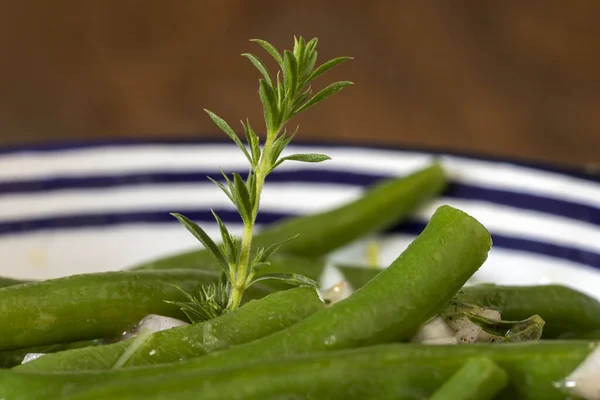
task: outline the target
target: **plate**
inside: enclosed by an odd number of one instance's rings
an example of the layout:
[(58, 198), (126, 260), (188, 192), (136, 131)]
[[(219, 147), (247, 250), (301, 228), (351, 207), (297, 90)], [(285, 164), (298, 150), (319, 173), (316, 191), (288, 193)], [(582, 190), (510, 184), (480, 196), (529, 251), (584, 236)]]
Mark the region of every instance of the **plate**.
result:
[[(247, 172), (247, 161), (234, 145), (229, 143), (180, 141), (176, 142), (131, 142), (64, 145), (0, 150), (0, 275), (28, 279), (44, 279), (79, 273), (118, 270), (149, 259), (199, 247), (195, 239), (170, 216), (169, 212), (180, 212), (201, 223), (211, 235), (219, 234), (209, 210), (216, 209), (234, 233), (242, 232), (238, 216), (226, 197), (206, 176), (219, 176), (219, 170)], [(367, 186), (382, 178), (404, 176), (434, 161), (442, 162), (452, 182), (445, 194), (416, 210), (408, 221), (375, 237), (365, 238), (330, 255), (330, 260), (356, 263), (366, 260), (366, 246), (375, 239), (379, 245), (381, 264), (390, 263), (415, 238), (438, 206), (448, 204), (461, 209), (475, 217), (490, 230), (494, 244), (487, 261), (471, 281), (518, 285), (560, 283), (573, 287), (600, 299), (600, 180), (589, 175), (508, 161), (445, 153), (345, 145), (298, 144), (289, 146), (286, 152), (316, 152), (329, 154), (333, 160), (320, 164), (288, 163), (278, 168), (267, 180), (258, 223), (263, 225), (285, 217), (327, 210), (357, 198)], [(324, 286), (336, 280), (336, 270), (330, 267), (323, 278)]]

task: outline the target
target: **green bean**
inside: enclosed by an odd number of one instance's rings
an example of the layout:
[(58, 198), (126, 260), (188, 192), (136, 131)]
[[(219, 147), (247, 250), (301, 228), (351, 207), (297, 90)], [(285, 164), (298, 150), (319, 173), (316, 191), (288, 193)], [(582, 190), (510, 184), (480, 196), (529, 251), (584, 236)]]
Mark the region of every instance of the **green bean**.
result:
[(542, 338), (548, 339), (557, 338), (585, 338), (588, 331), (600, 330), (600, 302), (593, 298), (573, 289), (559, 285), (525, 286), (499, 286), (491, 284), (482, 284), (463, 288), (458, 297), (459, 301), (497, 310), (501, 313), (503, 319), (512, 320), (523, 320), (537, 313), (545, 322)]
[[(311, 288), (301, 287), (271, 294), (259, 300), (253, 300), (235, 311), (212, 320), (158, 332), (152, 335), (125, 364), (126, 367), (179, 361), (204, 355), (211, 352), (257, 339), (290, 326), (324, 307), (315, 290)], [(85, 348), (46, 355), (36, 360), (17, 367), (20, 371), (57, 371), (98, 370), (112, 368), (134, 339), (94, 348)]]
[[(410, 338), (426, 320), (443, 310), (447, 303), (484, 261), (491, 244), (489, 232), (474, 219), (461, 211), (445, 205), (437, 210), (424, 230), (398, 258), (375, 278), (347, 298), (326, 308), (283, 330), (254, 341), (210, 354), (206, 356), (181, 362), (176, 367), (167, 365), (145, 370), (148, 374), (167, 373), (175, 368), (183, 370), (193, 370), (225, 367), (233, 363), (258, 359), (275, 359), (279, 357), (318, 351), (329, 351)], [(113, 379), (128, 379), (126, 369)]]
[[(583, 339), (600, 339), (600, 302), (586, 294), (565, 286), (559, 285), (509, 286), (490, 284), (480, 284), (472, 286), (464, 287), (458, 295), (460, 301), (499, 311), (504, 319), (523, 320), (535, 314), (539, 314), (545, 322), (544, 331), (542, 337), (546, 339), (564, 338)], [(344, 266), (336, 266), (342, 273), (347, 281), (355, 288), (359, 288), (379, 273), (379, 269)]]
[(99, 340), (88, 340), (79, 342), (58, 344), (18, 349), (14, 350), (0, 351), (0, 368), (9, 368), (21, 364), (26, 355), (32, 353), (53, 353), (67, 350), (84, 348), (85, 347), (90, 347), (99, 345), (102, 342)]
[[(360, 198), (336, 209), (320, 213), (288, 219), (267, 227), (254, 237), (253, 242), (256, 246), (267, 246), (293, 236), (300, 235), (282, 247), (281, 251), (293, 255), (309, 257), (320, 257), (367, 234), (386, 229), (403, 220), (420, 204), (443, 191), (448, 184), (442, 167), (436, 163), (422, 170), (403, 178), (386, 180), (373, 186)], [(203, 265), (213, 262), (211, 254), (204, 250), (198, 250), (151, 261), (133, 268), (141, 269), (188, 268), (197, 265)]]
[[(273, 361), (261, 360), (256, 363), (232, 363), (222, 370), (185, 370), (174, 364), (168, 368), (161, 366), (106, 371), (75, 373), (26, 373), (14, 371), (0, 371), (0, 397), (8, 400), (85, 399), (167, 399), (171, 400), (192, 399), (334, 398), (353, 399), (423, 399), (429, 397), (469, 359), (475, 357), (488, 357), (506, 371), (509, 377), (509, 384), (497, 398), (511, 400), (562, 400), (567, 397), (553, 383), (563, 379), (575, 369), (599, 343), (584, 341), (535, 342), (502, 344), (449, 345), (390, 344), (312, 354)], [(124, 379), (115, 381), (115, 375)]]
[(467, 360), (463, 366), (459, 369), (439, 388), (434, 393), (428, 400), (491, 400), (508, 384), (508, 377), (506, 372), (488, 357), (478, 357)]
[(444, 205), (437, 210), (424, 230), (394, 262), (361, 288), (348, 297), (284, 330), (253, 342), (210, 355), (202, 364), (213, 366), (232, 360), (251, 359), (258, 356), (265, 358), (306, 352), (354, 347), (410, 338), (424, 322), (441, 311), (452, 297), (485, 260), (491, 244), (489, 233), (479, 222), (461, 211)]
[[(121, 334), (125, 329), (145, 316), (152, 313), (184, 319), (183, 313), (175, 306), (164, 300), (184, 301), (185, 297), (173, 284), (193, 293), (203, 285), (213, 282), (218, 278), (218, 274), (191, 270), (174, 270), (172, 271), (121, 271), (78, 275), (45, 281), (0, 288), (0, 350), (4, 350), (86, 340)], [(269, 292), (262, 286), (253, 287), (247, 298), (261, 297)]]

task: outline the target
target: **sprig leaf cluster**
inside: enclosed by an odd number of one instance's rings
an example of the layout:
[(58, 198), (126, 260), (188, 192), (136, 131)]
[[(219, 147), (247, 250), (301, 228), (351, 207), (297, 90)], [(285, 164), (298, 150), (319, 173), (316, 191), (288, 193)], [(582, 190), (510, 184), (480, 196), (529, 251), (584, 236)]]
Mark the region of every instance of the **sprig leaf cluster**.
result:
[(276, 74), (272, 74), (258, 56), (248, 53), (243, 54), (263, 76), (259, 80), (259, 96), (263, 109), (266, 136), (262, 143), (249, 120), (241, 121), (245, 143), (226, 121), (210, 110), (205, 110), (214, 123), (236, 144), (249, 162), (249, 172), (245, 179), (238, 173), (228, 174), (221, 170), (222, 180), (208, 178), (222, 190), (238, 211), (244, 226), (244, 231), (241, 240), (232, 234), (215, 211), (211, 209), (220, 231), (221, 241), (219, 245), (196, 223), (178, 212), (172, 214), (212, 255), (221, 267), (222, 277), (219, 282), (201, 290), (198, 296), (187, 295), (189, 301), (177, 304), (193, 320), (209, 319), (239, 307), (244, 290), (255, 283), (266, 280), (278, 280), (292, 285), (318, 287), (315, 281), (299, 274), (276, 273), (260, 274), (260, 269), (270, 264), (268, 258), (294, 237), (264, 247), (252, 247), (252, 237), (265, 178), (276, 168), (286, 161), (317, 163), (329, 160), (329, 156), (324, 154), (304, 153), (282, 156), (283, 151), (295, 137), (297, 129), (289, 135), (285, 126), (295, 116), (323, 101), (353, 83), (348, 81), (334, 82), (313, 95), (311, 83), (328, 71), (352, 58), (348, 57), (335, 58), (316, 67), (318, 38), (307, 41), (301, 37), (294, 39), (294, 50), (285, 50), (281, 53), (267, 41), (257, 39), (251, 40), (263, 48), (275, 61), (279, 68)]

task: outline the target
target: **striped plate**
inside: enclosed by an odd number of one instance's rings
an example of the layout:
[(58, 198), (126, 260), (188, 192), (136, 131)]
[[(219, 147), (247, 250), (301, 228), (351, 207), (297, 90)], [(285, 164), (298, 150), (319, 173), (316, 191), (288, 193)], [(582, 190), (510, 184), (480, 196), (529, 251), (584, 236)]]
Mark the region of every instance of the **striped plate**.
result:
[[(152, 258), (198, 247), (197, 242), (167, 213), (177, 211), (203, 223), (210, 234), (218, 234), (208, 209), (215, 208), (236, 234), (240, 232), (239, 218), (227, 199), (205, 176), (218, 176), (220, 170), (245, 172), (248, 163), (234, 145), (221, 143), (176, 142), (142, 143), (138, 142), (0, 150), (0, 275), (22, 278), (50, 278), (76, 273), (115, 270)], [(334, 160), (317, 165), (296, 163), (284, 164), (271, 175), (265, 189), (259, 222), (263, 224), (288, 216), (323, 211), (357, 198), (368, 184), (384, 177), (402, 176), (421, 168), (435, 159), (444, 165), (454, 184), (446, 193), (415, 212), (410, 221), (379, 236), (381, 264), (393, 260), (421, 230), (435, 209), (442, 204), (450, 204), (474, 216), (492, 232), (494, 245), (489, 258), (473, 280), (509, 284), (563, 283), (600, 298), (600, 181), (589, 176), (508, 162), (437, 153), (348, 146), (293, 145), (286, 152), (324, 152)], [(366, 243), (374, 238), (366, 238), (331, 255), (332, 260), (356, 262), (366, 257)]]

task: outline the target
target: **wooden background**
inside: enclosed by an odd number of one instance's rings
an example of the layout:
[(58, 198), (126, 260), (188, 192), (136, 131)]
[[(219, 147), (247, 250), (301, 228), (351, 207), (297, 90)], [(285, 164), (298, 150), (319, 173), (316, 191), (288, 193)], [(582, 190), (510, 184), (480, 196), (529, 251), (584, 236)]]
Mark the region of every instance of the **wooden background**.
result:
[(257, 73), (240, 54), (247, 51), (263, 54), (247, 39), (259, 36), (281, 47), (291, 47), (293, 34), (320, 38), (320, 60), (346, 54), (356, 57), (323, 80), (350, 79), (357, 84), (297, 120), (300, 125), (299, 139), (353, 141), (362, 143), (427, 146), (580, 166), (600, 165), (600, 23), (600, 1), (516, 0), (492, 1), (287, 1), (99, 0), (1, 1), (0, 6), (0, 145), (76, 139), (214, 137), (218, 134), (201, 108), (210, 108), (232, 123), (246, 116), (260, 126), (261, 113), (257, 96)]

